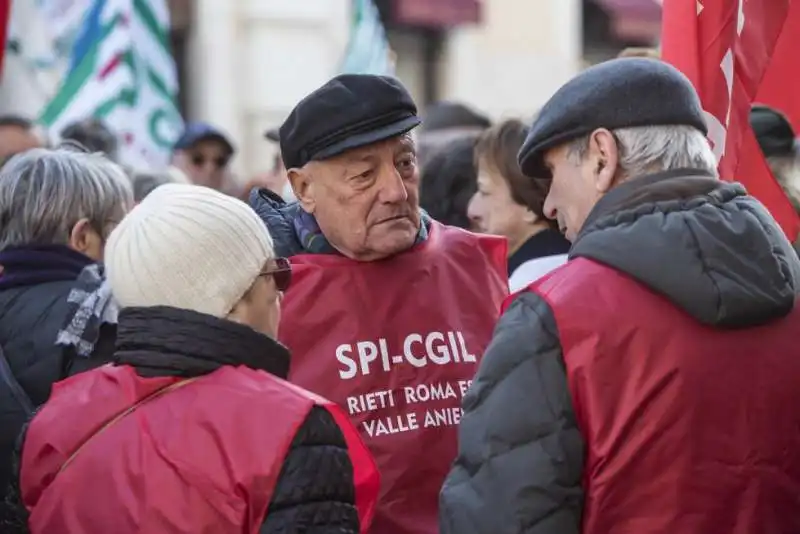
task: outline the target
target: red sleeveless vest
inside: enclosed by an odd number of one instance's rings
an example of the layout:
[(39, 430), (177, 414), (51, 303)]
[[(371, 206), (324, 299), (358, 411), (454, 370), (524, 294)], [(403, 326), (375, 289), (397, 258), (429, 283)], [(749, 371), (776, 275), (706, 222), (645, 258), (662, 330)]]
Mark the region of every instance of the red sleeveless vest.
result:
[(496, 237), (480, 236), (433, 222), (428, 240), (407, 252), (384, 261), (364, 263), (333, 255), (304, 255), (291, 257), (295, 280), (284, 299), (280, 338), (294, 354), (289, 380), (327, 397), (347, 410), (373, 453), (382, 475), (382, 490), (372, 532), (383, 534), (438, 534), (438, 494), (457, 452), (457, 427), (461, 414), (461, 401), (491, 336), (507, 287), (505, 241)]
[(130, 366), (107, 366), (55, 383), (51, 397), (29, 425), (22, 454), (21, 483), (23, 501), (30, 513), (29, 525), (32, 534), (120, 534), (145, 532), (257, 534), (263, 521), (286, 453), (295, 435), (313, 405), (325, 406), (342, 425), (356, 473), (363, 485), (356, 491), (364, 521), (369, 521), (378, 491), (377, 470), (356, 431), (337, 407), (267, 373), (242, 367), (225, 367), (195, 380), (182, 381), (174, 378), (140, 378)]
[(664, 298), (620, 272), (587, 259), (577, 259), (529, 287), (547, 301), (554, 312), (562, 347), (573, 404), (587, 447), (584, 473), (585, 503), (582, 531), (586, 534), (637, 534), (649, 532), (691, 534), (788, 534), (800, 532), (800, 345), (800, 306), (785, 318), (762, 326), (739, 330), (722, 330), (704, 326)]

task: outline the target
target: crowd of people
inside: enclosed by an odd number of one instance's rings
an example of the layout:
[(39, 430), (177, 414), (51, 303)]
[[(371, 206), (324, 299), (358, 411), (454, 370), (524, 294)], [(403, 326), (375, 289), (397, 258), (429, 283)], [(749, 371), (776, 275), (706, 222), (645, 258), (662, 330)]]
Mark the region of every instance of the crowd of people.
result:
[[(236, 146), (219, 128), (192, 122), (175, 145), (170, 168), (146, 173), (119, 164), (115, 135), (91, 118), (64, 129), (59, 146), (47, 147), (33, 122), (17, 117), (0, 118), (0, 527), (7, 534), (192, 533), (554, 534), (651, 533), (796, 534), (800, 529), (800, 351), (792, 339), (800, 326), (800, 258), (767, 209), (738, 184), (720, 181), (697, 93), (682, 73), (655, 58), (626, 57), (592, 66), (565, 84), (532, 118), (511, 118), (495, 123), (459, 103), (437, 103), (421, 113), (405, 87), (394, 77), (339, 75), (300, 100), (280, 127), (264, 134), (281, 149), (269, 176), (238, 186), (228, 172)], [(756, 105), (750, 120), (774, 174), (794, 204), (800, 206), (798, 147), (790, 123), (776, 110)]]

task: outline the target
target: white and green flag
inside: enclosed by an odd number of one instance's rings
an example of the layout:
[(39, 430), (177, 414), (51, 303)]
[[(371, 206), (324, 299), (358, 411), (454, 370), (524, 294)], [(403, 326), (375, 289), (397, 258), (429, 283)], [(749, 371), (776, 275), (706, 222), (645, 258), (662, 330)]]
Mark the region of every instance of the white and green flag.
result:
[(120, 156), (124, 162), (137, 167), (161, 166), (167, 163), (172, 145), (180, 134), (183, 124), (176, 103), (178, 85), (175, 64), (169, 47), (169, 11), (165, 0), (94, 0), (73, 47), (70, 67), (57, 94), (42, 113), (40, 121), (55, 135), (72, 122), (89, 117), (102, 119), (120, 138)]
[(393, 54), (388, 42), (385, 31), (378, 11), (372, 0), (353, 0), (353, 17), (349, 41), (343, 63), (340, 70), (345, 74), (361, 74), (394, 75), (395, 68)]

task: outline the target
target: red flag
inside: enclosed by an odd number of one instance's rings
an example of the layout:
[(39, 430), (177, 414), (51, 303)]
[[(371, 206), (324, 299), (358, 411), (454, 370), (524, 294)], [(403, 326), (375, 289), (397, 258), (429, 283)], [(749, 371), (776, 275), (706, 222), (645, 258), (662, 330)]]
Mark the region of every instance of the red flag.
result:
[[(759, 102), (779, 108), (793, 116), (782, 104), (790, 100), (789, 91), (794, 83), (800, 85), (800, 34), (790, 32), (800, 16), (800, 1), (780, 0), (670, 0), (664, 2), (663, 17), (662, 57), (685, 73), (696, 87), (705, 110), (711, 144), (718, 159), (721, 179), (741, 182), (750, 192), (765, 204), (793, 242), (800, 228), (800, 220), (779, 185), (770, 173), (749, 124), (749, 114), (752, 103)], [(795, 101), (796, 115), (800, 120), (800, 104)]]
[(0, 0), (0, 43), (2, 43), (2, 48), (0, 48), (0, 79), (2, 74), (3, 59), (5, 54), (5, 50), (8, 36), (8, 26), (10, 17), (11, 5), (11, 0)]

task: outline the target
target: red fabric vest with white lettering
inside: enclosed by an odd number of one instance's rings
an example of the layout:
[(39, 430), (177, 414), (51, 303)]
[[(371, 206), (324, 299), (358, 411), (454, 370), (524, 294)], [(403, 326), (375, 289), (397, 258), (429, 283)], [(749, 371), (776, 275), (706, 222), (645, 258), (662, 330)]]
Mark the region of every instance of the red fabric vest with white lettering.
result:
[(22, 456), (21, 485), (23, 501), (30, 513), (30, 534), (123, 534), (146, 533), (194, 534), (204, 532), (219, 534), (257, 534), (263, 521), (286, 454), (294, 436), (314, 405), (325, 406), (339, 423), (346, 439), (357, 477), (363, 482), (356, 494), (365, 532), (379, 494), (379, 475), (370, 454), (344, 412), (331, 403), (267, 373), (243, 367), (226, 367), (146, 401), (117, 420), (113, 419), (148, 397), (177, 384), (178, 378), (142, 378), (129, 366), (106, 366), (70, 378), (54, 385), (51, 397), (32, 420), (26, 435)]
[(290, 380), (332, 400), (348, 411), (374, 455), (382, 476), (382, 493), (371, 532), (383, 534), (430, 534), (438, 532), (438, 494), (457, 452), (457, 426), (461, 411), (461, 400), (490, 338), (507, 290), (506, 245), (503, 239), (477, 235), (433, 222), (428, 239), (411, 250), (381, 262), (357, 262), (338, 255), (302, 255), (291, 258), (295, 280), (284, 298), (280, 337), (293, 353)]
[(800, 532), (800, 347), (796, 336), (800, 329), (800, 305), (786, 317), (758, 327), (737, 330), (708, 328), (665, 299), (625, 274), (590, 260), (578, 258), (531, 285), (530, 289), (544, 298), (553, 310), (564, 357), (573, 406), (586, 446), (583, 486), (585, 490), (583, 534), (679, 533), (684, 534), (792, 534)]

